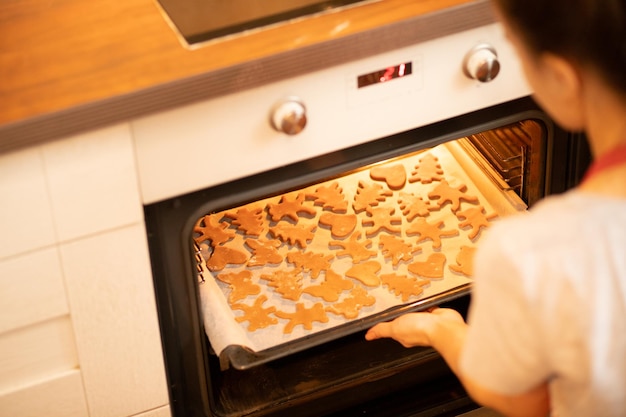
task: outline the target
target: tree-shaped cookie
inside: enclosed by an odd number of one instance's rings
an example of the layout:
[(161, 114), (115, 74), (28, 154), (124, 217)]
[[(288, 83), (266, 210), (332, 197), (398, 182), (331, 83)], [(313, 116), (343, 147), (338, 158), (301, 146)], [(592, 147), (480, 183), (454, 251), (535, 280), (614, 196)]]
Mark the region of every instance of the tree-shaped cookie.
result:
[(262, 274), (260, 278), (263, 280), (268, 281), (268, 286), (274, 288), (276, 292), (286, 299), (296, 301), (299, 299), (302, 292), (302, 276), (299, 270), (278, 270), (268, 274)]
[(337, 315), (342, 315), (347, 319), (353, 319), (357, 317), (363, 307), (374, 305), (376, 301), (376, 298), (368, 294), (366, 290), (361, 287), (354, 287), (351, 292), (350, 295), (340, 302), (327, 307), (326, 311), (330, 312)]
[(251, 332), (279, 323), (276, 318), (270, 315), (276, 311), (276, 307), (272, 306), (263, 309), (263, 304), (267, 301), (267, 297), (265, 295), (261, 295), (255, 299), (254, 305), (249, 305), (241, 303), (235, 303), (230, 305), (233, 310), (241, 310), (244, 314), (240, 316), (236, 316), (235, 320), (240, 323), (245, 321), (249, 322), (247, 330)]
[(447, 237), (451, 237), (459, 235), (459, 231), (456, 229), (447, 229), (449, 230), (442, 229), (444, 225), (443, 221), (437, 221), (430, 223), (424, 218), (420, 217), (411, 223), (409, 227), (406, 231), (407, 236), (419, 235), (416, 243), (420, 243), (430, 239), (432, 242), (432, 247), (438, 250), (441, 246), (441, 238)]
[(306, 272), (310, 272), (311, 278), (317, 278), (321, 271), (327, 271), (330, 267), (331, 263), (330, 262), (335, 256), (331, 254), (295, 251), (287, 254), (287, 261), (294, 264), (296, 267), (301, 269)]
[(314, 204), (318, 206), (322, 206), (323, 209), (339, 213), (346, 213), (348, 204), (343, 193), (343, 190), (335, 180), (328, 185), (323, 185), (317, 188), (312, 192), (306, 193), (306, 199), (314, 199)]
[(394, 192), (384, 189), (380, 184), (374, 183), (368, 183), (361, 181), (359, 181), (353, 204), (353, 208), (356, 214), (365, 210), (369, 207), (377, 206), (381, 202), (385, 201), (387, 197), (392, 196)]
[(302, 292), (321, 298), (328, 302), (334, 302), (338, 300), (340, 295), (343, 291), (351, 289), (354, 285), (353, 281), (344, 278), (339, 274), (329, 269), (325, 273), (325, 279), (318, 284), (305, 287)]
[(264, 217), (263, 209), (259, 207), (249, 207), (245, 206), (234, 211), (225, 212), (224, 216), (231, 219), (233, 225), (237, 226), (237, 229), (247, 235), (256, 236), (260, 236), (264, 229), (263, 217)]
[(471, 229), (468, 235), (469, 239), (474, 240), (479, 234), (482, 228), (487, 228), (489, 225), (491, 220), (498, 216), (494, 213), (487, 215), (483, 207), (481, 205), (476, 207), (472, 207), (462, 211), (457, 212), (456, 215), (461, 221), (458, 226), (462, 229), (469, 228)]
[(390, 235), (381, 235), (379, 239), (379, 245), (382, 249), (383, 256), (386, 258), (390, 258), (394, 267), (401, 261), (409, 261), (413, 259), (413, 254), (420, 251), (420, 247), (407, 244), (403, 239)]
[(470, 277), (473, 275), (473, 266), (474, 256), (476, 249), (475, 247), (465, 246), (461, 246), (460, 250), (455, 259), (456, 263), (449, 266), (449, 269), (457, 273)]
[(397, 296), (401, 296), (403, 302), (407, 302), (412, 297), (416, 297), (420, 295), (424, 292), (424, 287), (430, 284), (430, 281), (426, 279), (419, 279), (403, 275), (393, 273), (391, 274), (384, 274), (380, 277), (383, 285), (389, 287), (387, 288)]
[(377, 252), (373, 250), (367, 249), (371, 246), (372, 242), (369, 238), (361, 242), (361, 232), (354, 232), (347, 241), (330, 241), (328, 246), (339, 246), (345, 249), (338, 251), (337, 256), (339, 257), (346, 256), (350, 256), (354, 264), (360, 263), (360, 262), (376, 256)]
[(441, 207), (450, 202), (452, 212), (455, 213), (460, 207), (461, 202), (464, 201), (472, 203), (478, 203), (478, 197), (464, 193), (467, 189), (466, 185), (462, 184), (455, 188), (450, 186), (447, 181), (442, 180), (428, 195), (429, 198), (434, 199), (438, 199), (437, 204)]
[(276, 239), (269, 240), (261, 239), (246, 239), (245, 241), (246, 245), (252, 249), (253, 253), (247, 264), (249, 266), (262, 266), (268, 264), (280, 264), (283, 260), (282, 255), (278, 252), (278, 248), (281, 246), (281, 242)]
[(412, 221), (417, 216), (425, 217), (429, 215), (431, 211), (439, 210), (439, 205), (433, 204), (430, 200), (426, 200), (419, 196), (412, 194), (401, 192), (398, 199), (398, 205), (408, 221)]
[(193, 238), (198, 244), (210, 239), (211, 246), (215, 247), (232, 239), (237, 233), (233, 230), (229, 230), (228, 227), (230, 226), (228, 222), (218, 222), (218, 215), (205, 215), (197, 222), (193, 230), (194, 232), (200, 235)]
[(233, 303), (243, 299), (250, 295), (256, 295), (260, 293), (261, 287), (252, 281), (252, 272), (245, 270), (237, 273), (222, 273), (217, 275), (216, 279), (227, 284), (230, 291), (228, 298), (229, 303)]
[(283, 195), (278, 203), (267, 203), (268, 211), (271, 217), (272, 221), (276, 222), (280, 220), (284, 217), (288, 217), (295, 222), (297, 222), (299, 218), (299, 213), (306, 213), (310, 215), (316, 215), (316, 209), (304, 205), (305, 198), (305, 194), (300, 193), (298, 194), (287, 194)]
[(392, 216), (395, 212), (395, 208), (391, 207), (367, 207), (367, 217), (362, 220), (362, 225), (367, 228), (365, 232), (368, 237), (374, 235), (382, 229), (384, 229), (392, 233), (400, 233), (402, 228), (398, 225), (402, 223), (402, 218), (397, 216)]
[(327, 323), (329, 319), (321, 303), (315, 303), (311, 308), (307, 309), (303, 303), (297, 303), (295, 312), (290, 313), (279, 310), (274, 313), (278, 317), (289, 320), (289, 321), (285, 326), (283, 331), (286, 335), (292, 332), (295, 326), (302, 325), (307, 330), (311, 330), (314, 322)]
[(427, 153), (419, 159), (414, 171), (412, 171), (409, 183), (420, 182), (423, 184), (427, 184), (435, 181), (439, 181), (443, 179), (443, 170), (442, 170), (437, 157), (430, 153)]

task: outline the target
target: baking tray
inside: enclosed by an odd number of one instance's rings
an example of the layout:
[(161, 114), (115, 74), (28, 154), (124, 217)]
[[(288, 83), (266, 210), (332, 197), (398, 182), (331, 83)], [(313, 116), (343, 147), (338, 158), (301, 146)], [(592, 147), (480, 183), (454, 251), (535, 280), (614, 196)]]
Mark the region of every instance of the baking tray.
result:
[[(515, 193), (501, 189), (487, 178), (455, 141), (376, 165), (376, 167), (403, 166), (407, 179), (402, 187), (393, 187), (384, 180), (373, 178), (371, 166), (301, 189), (287, 193), (291, 200), (302, 194), (311, 195), (311, 190), (338, 187), (349, 204), (346, 213), (356, 212), (353, 203), (362, 184), (378, 184), (383, 196), (375, 207), (387, 206), (390, 217), (401, 218), (399, 229), (368, 229), (363, 221), (368, 215), (366, 211), (359, 211), (358, 224), (353, 232), (340, 238), (332, 234), (330, 229), (320, 226), (319, 217), (330, 210), (319, 206), (314, 210), (306, 210), (294, 219), (284, 218), (270, 221), (269, 207), (279, 205), (285, 194), (252, 203), (244, 207), (262, 207), (265, 229), (262, 236), (265, 241), (278, 238), (269, 234), (269, 228), (280, 223), (316, 225), (314, 237), (301, 247), (295, 242), (282, 242), (279, 249), (284, 260), (276, 264), (249, 267), (245, 264), (216, 265), (209, 262), (213, 251), (210, 240), (196, 240), (196, 244), (201, 247), (200, 268), (205, 281), (199, 284), (204, 326), (214, 353), (218, 355), (223, 368), (231, 366), (243, 370), (289, 355), (368, 328), (378, 322), (390, 320), (409, 311), (422, 311), (468, 294), (471, 287), (471, 274), (455, 272), (451, 268), (464, 245), (474, 249), (480, 238), (487, 232), (490, 222), (513, 213), (525, 210), (526, 206)], [(310, 330), (298, 325), (286, 334), (285, 320), (279, 319), (276, 325), (253, 331), (246, 330), (247, 322), (237, 322), (242, 311), (231, 309), (228, 298), (232, 287), (220, 279), (221, 274), (234, 274), (244, 271), (252, 276), (251, 280), (262, 288), (261, 293), (249, 296), (242, 302), (250, 304), (260, 295), (267, 295), (268, 303), (264, 307), (273, 306), (282, 311), (294, 311), (295, 302), (285, 300), (261, 278), (275, 271), (292, 271), (297, 268), (287, 262), (287, 254), (294, 252), (337, 253), (329, 250), (329, 241), (345, 241), (358, 231), (363, 239), (372, 240), (370, 248), (378, 253), (373, 260), (382, 266), (377, 276), (391, 273), (428, 282), (422, 293), (403, 299), (387, 285), (368, 286), (353, 278), (355, 285), (366, 289), (377, 300), (373, 306), (363, 307), (356, 318), (346, 319), (342, 316), (331, 314), (327, 323), (314, 322)], [(409, 218), (401, 201), (407, 199), (406, 194), (416, 195), (435, 205), (437, 198), (427, 197), (443, 180), (453, 188), (463, 190), (463, 196), (475, 197), (475, 200), (459, 200), (460, 204), (454, 211), (454, 201), (445, 201), (429, 213)], [(228, 214), (240, 208), (210, 214), (212, 224), (220, 227), (231, 237), (224, 239), (229, 247), (252, 257), (256, 253), (244, 243), (250, 236), (244, 232), (234, 231), (239, 228)], [(393, 235), (418, 248), (414, 256), (393, 262), (379, 250), (380, 236)], [(420, 234), (408, 236), (410, 227), (420, 217), (433, 224), (441, 221), (441, 229), (459, 231), (456, 235), (418, 242)], [(412, 263), (426, 263), (434, 253), (446, 255), (443, 276), (439, 279), (426, 278), (407, 271)], [(457, 214), (476, 207), (483, 207), (486, 220), (481, 228), (464, 227)], [(424, 182), (415, 180), (418, 165), (427, 163), (425, 156), (434, 156), (441, 173)], [(354, 265), (349, 257), (334, 256), (331, 268), (345, 279), (346, 270)], [(321, 301), (326, 308), (333, 304), (308, 294), (297, 301), (310, 306)], [(319, 282), (322, 278), (310, 274), (306, 277), (308, 285)], [(315, 200), (310, 198), (302, 203), (315, 208)], [(206, 218), (198, 220), (198, 226), (206, 225), (210, 221)], [(344, 290), (342, 297), (349, 297)]]

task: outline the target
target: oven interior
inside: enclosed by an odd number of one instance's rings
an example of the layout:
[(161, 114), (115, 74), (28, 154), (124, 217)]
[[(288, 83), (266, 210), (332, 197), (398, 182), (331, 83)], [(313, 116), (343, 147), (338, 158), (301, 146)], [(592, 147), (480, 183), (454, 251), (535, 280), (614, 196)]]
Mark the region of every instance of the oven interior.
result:
[(409, 154), (416, 158), (438, 147), (453, 144), (474, 162), (475, 171), (519, 210), (523, 210), (547, 195), (565, 191), (578, 181), (587, 161), (584, 138), (559, 130), (528, 97), (488, 109), (395, 135), (337, 152), (150, 205), (145, 207), (146, 221), (173, 414), (177, 416), (270, 416), (433, 415), (456, 415), (476, 407), (436, 352), (428, 348), (404, 348), (392, 340), (364, 341), (364, 331), (377, 321), (390, 319), (409, 311), (419, 311), (434, 305), (451, 306), (466, 315), (472, 284), (455, 286), (425, 297), (419, 295), (379, 312), (255, 351), (239, 346), (228, 346), (217, 355), (205, 330), (206, 315), (199, 291), (202, 281), (212, 280), (222, 269), (209, 271), (205, 268), (212, 255), (210, 247), (200, 251), (197, 227), (205, 216), (247, 206), (264, 199), (275, 198), (342, 177), (348, 173), (368, 171), (372, 166), (395, 165)]

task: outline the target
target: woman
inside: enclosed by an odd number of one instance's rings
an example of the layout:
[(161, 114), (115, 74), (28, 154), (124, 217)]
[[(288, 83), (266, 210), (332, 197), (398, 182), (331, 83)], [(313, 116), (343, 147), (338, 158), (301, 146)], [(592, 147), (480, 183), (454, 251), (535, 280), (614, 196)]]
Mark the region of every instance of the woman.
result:
[(540, 106), (565, 129), (586, 131), (594, 160), (582, 183), (576, 188), (561, 195), (548, 197), (533, 207), (527, 215), (510, 217), (495, 224), (481, 243), (475, 259), (475, 281), (467, 326), (456, 310), (436, 309), (428, 313), (412, 313), (373, 327), (366, 334), (367, 341), (390, 336), (406, 346), (431, 346), (438, 350), (476, 402), (510, 416), (626, 416), (626, 0), (494, 0), (496, 11), (521, 60), (526, 77)]

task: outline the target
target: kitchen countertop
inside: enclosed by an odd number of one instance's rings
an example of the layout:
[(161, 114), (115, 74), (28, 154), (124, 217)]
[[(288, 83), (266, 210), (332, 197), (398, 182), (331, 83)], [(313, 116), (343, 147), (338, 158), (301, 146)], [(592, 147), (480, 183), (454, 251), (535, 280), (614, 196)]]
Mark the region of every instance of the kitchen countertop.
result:
[(163, 14), (156, 0), (92, 1), (72, 0), (3, 0), (0, 5), (0, 152), (35, 144), (255, 86), (414, 43), (493, 21), (487, 0), (382, 0), (265, 29), (249, 32), (190, 48), (183, 43)]

